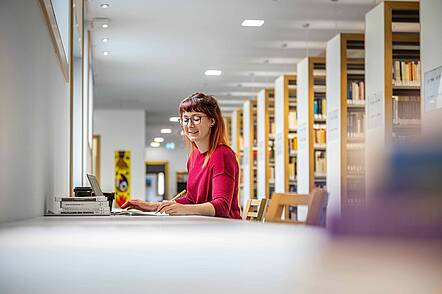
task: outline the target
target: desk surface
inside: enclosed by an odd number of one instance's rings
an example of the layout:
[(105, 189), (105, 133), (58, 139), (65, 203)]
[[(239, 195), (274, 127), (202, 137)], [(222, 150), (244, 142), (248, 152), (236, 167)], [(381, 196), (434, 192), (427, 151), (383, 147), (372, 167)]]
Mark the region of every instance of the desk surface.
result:
[(124, 293), (247, 293), (440, 293), (442, 286), (442, 250), (441, 241), (377, 240), (366, 238), (330, 237), (325, 230), (293, 225), (263, 224), (203, 217), (188, 217), (146, 216), (142, 217), (113, 216), (109, 217), (46, 217), (0, 225), (0, 293)]

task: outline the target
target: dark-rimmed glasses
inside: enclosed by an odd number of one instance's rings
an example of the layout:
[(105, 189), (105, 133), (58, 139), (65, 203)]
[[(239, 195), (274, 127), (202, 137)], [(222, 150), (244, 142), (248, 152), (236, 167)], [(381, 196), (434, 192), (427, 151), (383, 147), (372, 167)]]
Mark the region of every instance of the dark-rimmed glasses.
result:
[(202, 117), (208, 117), (205, 115), (193, 115), (189, 117), (186, 116), (179, 119), (179, 123), (183, 126), (188, 126), (191, 121), (193, 125), (199, 125), (201, 122)]

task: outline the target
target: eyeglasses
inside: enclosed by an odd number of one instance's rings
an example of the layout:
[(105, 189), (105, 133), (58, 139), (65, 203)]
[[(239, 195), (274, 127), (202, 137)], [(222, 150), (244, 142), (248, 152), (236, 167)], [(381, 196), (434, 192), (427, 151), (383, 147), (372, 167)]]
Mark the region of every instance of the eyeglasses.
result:
[(179, 123), (183, 126), (188, 126), (191, 121), (193, 125), (199, 125), (201, 122), (201, 118), (204, 117), (208, 117), (204, 115), (193, 115), (190, 117), (183, 117), (179, 119)]

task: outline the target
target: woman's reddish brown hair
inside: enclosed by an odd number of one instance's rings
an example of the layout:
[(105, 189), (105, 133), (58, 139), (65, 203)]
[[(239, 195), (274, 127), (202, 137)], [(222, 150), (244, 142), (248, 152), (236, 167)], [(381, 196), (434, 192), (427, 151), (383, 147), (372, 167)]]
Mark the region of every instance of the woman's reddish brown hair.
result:
[[(184, 112), (200, 112), (205, 114), (210, 119), (214, 119), (215, 122), (211, 129), (209, 141), (209, 148), (207, 152), (205, 157), (204, 166), (206, 165), (211, 155), (215, 150), (218, 145), (222, 144), (227, 145), (226, 134), (226, 130), (223, 118), (219, 106), (215, 97), (201, 93), (197, 92), (182, 100), (179, 106), (180, 118)], [(192, 142), (184, 135), (184, 139), (187, 145), (190, 146), (190, 152), (197, 148), (196, 144)]]

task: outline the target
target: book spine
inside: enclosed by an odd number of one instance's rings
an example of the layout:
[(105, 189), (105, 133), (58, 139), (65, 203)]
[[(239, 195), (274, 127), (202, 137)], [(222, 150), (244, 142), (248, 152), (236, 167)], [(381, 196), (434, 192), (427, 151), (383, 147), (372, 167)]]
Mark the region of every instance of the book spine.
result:
[(61, 206), (61, 208), (102, 208), (109, 207), (109, 203), (107, 202), (68, 202), (62, 201), (64, 202), (60, 202)]
[(77, 211), (72, 211), (60, 210), (59, 214), (60, 213), (62, 215), (110, 215), (110, 210), (106, 211), (95, 211), (91, 210)]
[(96, 209), (90, 208), (91, 209), (85, 208), (82, 209), (78, 208), (60, 208), (60, 213), (82, 213), (101, 214), (105, 214), (110, 213), (110, 208), (108, 207), (106, 208), (94, 208)]
[(98, 202), (103, 201), (108, 201), (106, 196), (96, 196), (94, 197), (55, 197), (55, 201), (57, 202), (66, 201), (78, 202), (87, 201), (96, 201)]
[(365, 102), (365, 86), (364, 81), (360, 81), (359, 83), (360, 87), (360, 94), (361, 100), (364, 100)]

